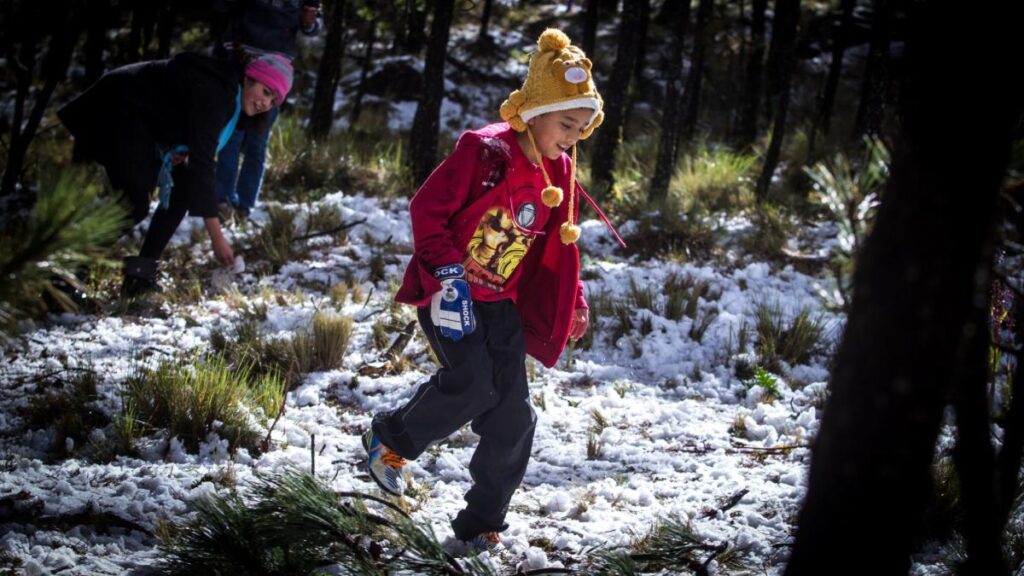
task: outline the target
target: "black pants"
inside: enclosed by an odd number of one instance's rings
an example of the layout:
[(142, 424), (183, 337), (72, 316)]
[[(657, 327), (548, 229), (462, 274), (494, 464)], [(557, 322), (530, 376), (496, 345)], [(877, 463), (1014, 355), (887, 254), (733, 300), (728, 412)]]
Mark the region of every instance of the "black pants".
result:
[[(176, 186), (170, 196), (167, 208), (158, 207), (151, 220), (139, 255), (148, 258), (159, 259), (162, 253), (187, 213), (187, 195)], [(183, 182), (184, 178), (179, 167), (175, 167), (172, 172), (174, 179), (178, 182)]]
[(477, 324), (476, 331), (457, 342), (443, 337), (431, 322), (429, 308), (421, 308), (418, 312), (419, 322), (443, 367), (419, 388), (411, 400), (396, 410), (375, 416), (372, 427), (385, 445), (406, 459), (415, 459), (433, 442), (444, 439), (469, 422), (481, 439), (468, 466), (474, 483), (465, 497), (467, 504), (451, 523), (457, 539), (468, 540), (483, 532), (504, 530), (507, 526), (504, 521), (512, 495), (522, 481), (531, 452), (536, 416), (530, 403), (525, 364), (525, 347), (520, 316), (511, 299), (493, 303), (473, 303)]

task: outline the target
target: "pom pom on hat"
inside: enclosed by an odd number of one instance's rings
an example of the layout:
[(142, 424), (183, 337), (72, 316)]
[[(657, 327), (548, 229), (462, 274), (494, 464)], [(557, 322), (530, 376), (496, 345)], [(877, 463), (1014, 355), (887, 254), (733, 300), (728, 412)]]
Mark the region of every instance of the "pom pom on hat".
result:
[(275, 93), (275, 103), (278, 107), (283, 103), (292, 85), (293, 79), (293, 68), (289, 59), (278, 54), (269, 53), (262, 55), (248, 63), (245, 68), (245, 76), (263, 84)]
[(543, 32), (538, 40), (538, 51), (531, 56), (528, 72), (521, 88), (514, 91), (502, 104), (499, 111), (502, 118), (515, 130), (521, 132), (525, 131), (529, 120), (539, 115), (555, 111), (585, 108), (592, 110), (592, 116), (580, 139), (586, 139), (603, 120), (603, 101), (598, 93), (591, 74), (592, 63), (580, 49), (572, 45), (568, 36), (560, 30), (549, 28)]

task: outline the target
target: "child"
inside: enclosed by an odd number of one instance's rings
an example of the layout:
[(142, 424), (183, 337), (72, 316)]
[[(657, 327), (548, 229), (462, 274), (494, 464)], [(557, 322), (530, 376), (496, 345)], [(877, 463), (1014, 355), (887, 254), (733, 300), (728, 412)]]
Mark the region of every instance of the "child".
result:
[(410, 202), (415, 250), (395, 300), (418, 307), (418, 320), (443, 367), (417, 390), (412, 400), (394, 411), (376, 415), (363, 440), (371, 476), (385, 491), (400, 496), (405, 486), (401, 471), (407, 459), (416, 459), (430, 443), (446, 438), (468, 422), (481, 439), (469, 465), (474, 484), (465, 497), (467, 504), (451, 523), (456, 537), (476, 550), (500, 551), (500, 537), (511, 496), (522, 480), (529, 459), (536, 420), (529, 398), (525, 358), (527, 352), (551, 368), (570, 338), (579, 339), (590, 321), (579, 271), (577, 215), (581, 195), (593, 204), (576, 182), (575, 143), (589, 136), (603, 119), (602, 102), (591, 77), (591, 61), (559, 30), (548, 29), (541, 35), (524, 84), (503, 103), (499, 112), (506, 122), (463, 133), (452, 154), (437, 167)]
[(267, 112), (282, 102), (292, 85), (292, 69), (289, 60), (269, 53), (245, 64), (184, 52), (172, 58), (129, 65), (111, 71), (58, 111), (58, 117), (75, 139), (74, 158), (79, 161), (95, 161), (104, 166), (113, 188), (122, 194), (131, 208), (131, 220), (136, 224), (145, 219), (150, 209), (150, 197), (155, 187), (160, 187), (160, 203), (151, 220), (139, 257), (126, 258), (122, 293), (128, 297), (158, 288), (156, 281), (158, 259), (187, 212), (203, 218), (217, 260), (226, 265), (233, 263), (233, 252), (223, 234), (217, 216), (217, 199), (214, 184), (216, 155), (238, 125), (251, 125), (265, 119)]

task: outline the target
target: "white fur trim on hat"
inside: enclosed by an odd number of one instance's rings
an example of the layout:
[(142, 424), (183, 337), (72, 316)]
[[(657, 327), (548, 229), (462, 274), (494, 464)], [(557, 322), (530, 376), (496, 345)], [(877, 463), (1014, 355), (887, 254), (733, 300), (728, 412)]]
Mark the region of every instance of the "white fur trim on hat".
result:
[(593, 111), (587, 125), (589, 125), (600, 110), (601, 106), (598, 100), (591, 96), (587, 96), (565, 101), (539, 106), (520, 112), (520, 116), (524, 122), (528, 122), (533, 118), (546, 113), (581, 108), (589, 108)]

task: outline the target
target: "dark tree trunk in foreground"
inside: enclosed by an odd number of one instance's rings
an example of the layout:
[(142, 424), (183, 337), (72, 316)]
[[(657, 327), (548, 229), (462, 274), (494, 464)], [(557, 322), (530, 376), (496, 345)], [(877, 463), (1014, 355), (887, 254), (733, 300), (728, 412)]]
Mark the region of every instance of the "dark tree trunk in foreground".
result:
[(444, 95), (444, 74), (445, 60), (455, 0), (435, 0), (435, 7), (427, 51), (424, 72), (424, 88), (415, 114), (410, 136), (409, 157), (413, 176), (416, 182), (423, 182), (433, 169), (437, 159), (437, 152), (440, 110)]
[[(1019, 91), (1013, 91), (1013, 71), (1021, 68), (1020, 52), (1015, 47), (1015, 28), (1022, 19), (1021, 3), (1001, 3), (983, 11), (967, 11), (951, 3), (925, 3), (910, 15), (911, 34), (907, 46), (911, 74), (902, 103), (903, 131), (893, 155), (891, 175), (873, 231), (858, 259), (851, 311), (835, 361), (830, 397), (814, 447), (807, 496), (798, 521), (798, 532), (786, 575), (906, 574), (928, 496), (935, 444), (947, 399), (955, 389), (960, 413), (968, 409), (985, 383), (976, 337), (987, 333), (985, 318), (997, 192), (1007, 161), (1012, 129), (1021, 112)], [(963, 485), (968, 518), (968, 562), (961, 574), (1006, 575), (996, 537), (1002, 530), (1001, 517), (981, 518), (986, 504), (976, 493), (993, 475), (989, 470), (961, 470), (975, 477)], [(961, 30), (983, 30), (987, 33), (968, 42), (949, 42)], [(951, 83), (949, 62), (989, 62), (993, 65), (958, 67), (955, 80)], [(963, 449), (975, 449), (989, 438), (966, 438), (960, 430)], [(862, 538), (849, 535), (870, 535), (869, 554)], [(1008, 56), (992, 63), (991, 54)], [(971, 113), (951, 114), (949, 110), (967, 110)], [(990, 466), (983, 454), (979, 465)]]
[(342, 72), (342, 66), (345, 50), (345, 20), (346, 2), (342, 0), (333, 0), (330, 4), (324, 50), (319, 62), (317, 80), (315, 87), (308, 128), (309, 135), (316, 140), (320, 140), (329, 135), (333, 122), (335, 96)]
[[(29, 8), (21, 14), (28, 15), (19, 25), (29, 29), (23, 38), (17, 60), (13, 66), (17, 72), (18, 84), (5, 169), (0, 186), (0, 197), (6, 197), (14, 193), (21, 178), (26, 155), (56, 88), (66, 77), (73, 51), (81, 31), (78, 24), (77, 6), (71, 2), (64, 0), (42, 12), (35, 12), (36, 8)], [(36, 50), (42, 37), (38, 31), (49, 25), (49, 44), (43, 57), (41, 71), (43, 84), (35, 94), (34, 104), (26, 121), (24, 117), (24, 107), (28, 100), (35, 67)]]
[(683, 8), (672, 13), (676, 18), (674, 22), (668, 72), (666, 94), (662, 110), (660, 140), (654, 174), (649, 188), (648, 197), (652, 202), (665, 198), (678, 157), (681, 107), (683, 90), (682, 73), (682, 61), (689, 18), (689, 2), (680, 2)]
[(760, 202), (767, 199), (772, 177), (778, 165), (781, 154), (782, 143), (786, 132), (791, 80), (795, 67), (796, 55), (795, 50), (800, 11), (800, 0), (777, 0), (773, 37), (773, 45), (777, 44), (775, 59), (778, 69), (775, 74), (780, 83), (778, 88), (779, 92), (777, 101), (770, 108), (775, 110), (771, 139), (756, 187), (755, 194)]
[(740, 148), (749, 147), (757, 137), (757, 127), (761, 104), (761, 98), (764, 63), (765, 37), (765, 14), (768, 0), (752, 0), (752, 18), (750, 48), (746, 65), (743, 93), (743, 102), (741, 106), (741, 120), (734, 143)]
[(684, 95), (686, 104), (681, 130), (684, 141), (688, 143), (694, 137), (699, 111), (703, 77), (705, 73), (706, 55), (711, 40), (709, 25), (714, 5), (713, 0), (700, 0), (698, 7), (694, 36), (694, 45), (689, 76), (688, 76)]
[(874, 12), (869, 52), (862, 84), (860, 101), (857, 112), (853, 136), (857, 138), (865, 134), (876, 135), (880, 133), (884, 115), (890, 76), (889, 63), (890, 57), (891, 25), (894, 0), (874, 0), (873, 5)]
[(636, 56), (636, 43), (641, 17), (641, 0), (624, 0), (615, 63), (606, 89), (602, 89), (605, 99), (604, 109), (605, 117), (603, 124), (596, 130), (597, 134), (592, 158), (591, 177), (594, 194), (603, 195), (611, 190), (615, 155), (622, 137), (627, 95)]

